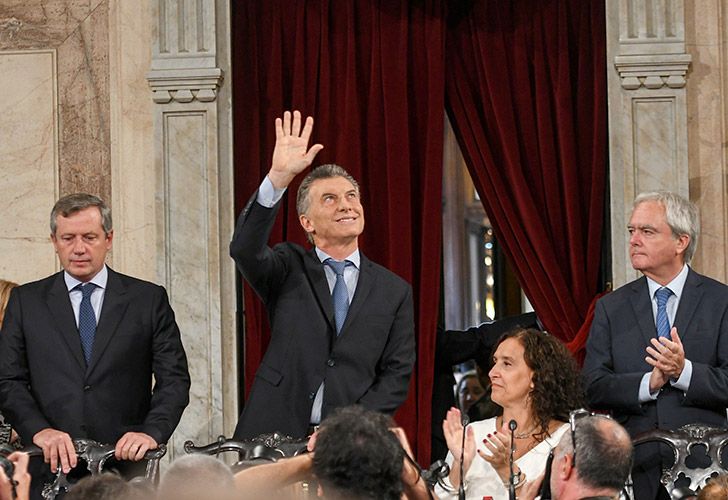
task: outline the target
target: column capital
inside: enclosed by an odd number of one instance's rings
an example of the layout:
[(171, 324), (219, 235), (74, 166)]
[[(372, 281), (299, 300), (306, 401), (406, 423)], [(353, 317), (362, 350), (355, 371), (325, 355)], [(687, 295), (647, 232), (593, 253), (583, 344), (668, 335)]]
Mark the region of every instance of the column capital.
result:
[(151, 68), (147, 75), (147, 79), (151, 88), (153, 101), (158, 104), (176, 103), (209, 102), (215, 101), (218, 89), (223, 82), (223, 73), (217, 60), (216, 19), (216, 2), (165, 0), (152, 0), (153, 12), (157, 20), (155, 24)]
[(614, 59), (614, 64), (619, 74), (621, 81), (621, 86), (626, 90), (635, 90), (641, 87), (649, 89), (658, 89), (666, 86), (673, 89), (682, 88), (686, 85), (686, 75), (691, 62), (691, 54), (634, 55), (617, 55)]
[(153, 69), (146, 76), (153, 93), (153, 102), (163, 104), (171, 102), (187, 103), (196, 99), (201, 102), (210, 102), (216, 100), (217, 90), (223, 81), (223, 71), (219, 68), (182, 68), (178, 69)]

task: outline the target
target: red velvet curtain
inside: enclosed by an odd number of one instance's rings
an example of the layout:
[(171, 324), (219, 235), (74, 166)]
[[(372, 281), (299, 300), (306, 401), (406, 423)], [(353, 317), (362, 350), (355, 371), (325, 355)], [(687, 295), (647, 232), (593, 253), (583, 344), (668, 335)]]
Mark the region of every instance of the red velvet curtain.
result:
[[(360, 182), (367, 223), (359, 245), (367, 256), (398, 274), (414, 286), (417, 341), (417, 360), (408, 399), (395, 417), (413, 440), (420, 461), (429, 460), (432, 371), (439, 297), (441, 242), (441, 185), (444, 108), (444, 8), (441, 1), (254, 0), (233, 2), (235, 71), (234, 92), (236, 97), (234, 139), (237, 171), (235, 188), (238, 210), (244, 205), (268, 171), (275, 138), (273, 122), (285, 109), (296, 109), (315, 118), (313, 141), (325, 146), (314, 164), (333, 162), (343, 165)], [(246, 333), (244, 363), (246, 392), (249, 387), (270, 338), (264, 307), (246, 285), (244, 294)], [(300, 178), (289, 188), (271, 243), (286, 240), (306, 243), (295, 213), (295, 195)]]
[[(446, 40), (446, 101), (447, 111), (477, 189), (498, 238), (515, 269), (522, 286), (547, 329), (565, 342), (575, 339), (597, 292), (604, 209), (607, 131), (606, 122), (606, 63), (604, 2), (593, 0), (485, 0), (451, 5)], [(570, 347), (575, 350), (583, 346), (584, 333)]]

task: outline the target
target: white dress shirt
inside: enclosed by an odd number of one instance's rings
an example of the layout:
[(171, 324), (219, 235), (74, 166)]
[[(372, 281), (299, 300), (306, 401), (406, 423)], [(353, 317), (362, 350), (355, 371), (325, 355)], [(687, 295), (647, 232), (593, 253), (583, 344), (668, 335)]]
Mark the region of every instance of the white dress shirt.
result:
[[(90, 299), (95, 315), (97, 325), (99, 320), (101, 311), (103, 304), (108, 277), (108, 270), (105, 264), (102, 268), (89, 282), (95, 284), (96, 288), (92, 292)], [(82, 300), (83, 292), (79, 289), (73, 289), (78, 285), (83, 283), (64, 271), (64, 280), (69, 292), (69, 296), (74, 313), (75, 322), (78, 328), (80, 305)]]

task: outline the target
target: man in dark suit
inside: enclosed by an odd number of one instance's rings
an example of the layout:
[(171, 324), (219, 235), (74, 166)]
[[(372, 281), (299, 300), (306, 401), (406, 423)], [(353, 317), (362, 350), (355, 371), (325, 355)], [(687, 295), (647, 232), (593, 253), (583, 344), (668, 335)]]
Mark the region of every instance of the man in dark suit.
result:
[(317, 144), (307, 149), (314, 119), (308, 117), (303, 128), (300, 113), (296, 111), (276, 120), (276, 141), (271, 168), (261, 186), (240, 215), (231, 244), (230, 251), (244, 277), (264, 302), (268, 310), (272, 332), (270, 344), (263, 359), (234, 435), (236, 439), (250, 438), (259, 434), (277, 431), (296, 437), (303, 437), (335, 408), (356, 403), (375, 411), (391, 413), (405, 400), (415, 357), (413, 306), (411, 286), (391, 272), (367, 259), (358, 249), (358, 237), (364, 228), (364, 214), (356, 181), (340, 166), (325, 165), (311, 171), (302, 181), (297, 196), (298, 219), (315, 248), (308, 250), (291, 243), (283, 243), (270, 248), (267, 243), (283, 193), (294, 177), (308, 167), (323, 146)]
[[(699, 217), (694, 205), (676, 194), (667, 192), (642, 193), (637, 197), (628, 227), (630, 234), (630, 256), (633, 267), (645, 274), (641, 278), (625, 285), (597, 302), (594, 319), (587, 345), (584, 374), (588, 397), (593, 408), (610, 410), (633, 436), (655, 428), (674, 429), (689, 423), (699, 423), (722, 427), (726, 426), (726, 408), (728, 404), (728, 286), (694, 272), (688, 265), (695, 251), (699, 230)], [(672, 455), (656, 445), (639, 445), (635, 451), (635, 462), (632, 474), (636, 499), (670, 498), (659, 483), (661, 466), (672, 462)]]
[(86, 194), (74, 194), (59, 199), (51, 214), (51, 238), (64, 271), (44, 279), (15, 288), (10, 298), (0, 338), (0, 408), (25, 443), (40, 446), (52, 472), (59, 466), (67, 473), (78, 464), (71, 438), (87, 438), (116, 445), (116, 459), (139, 461), (146, 452), (169, 440), (189, 400), (190, 377), (179, 331), (164, 288), (113, 271), (105, 265), (106, 254), (111, 248), (113, 236), (110, 210), (100, 198)]

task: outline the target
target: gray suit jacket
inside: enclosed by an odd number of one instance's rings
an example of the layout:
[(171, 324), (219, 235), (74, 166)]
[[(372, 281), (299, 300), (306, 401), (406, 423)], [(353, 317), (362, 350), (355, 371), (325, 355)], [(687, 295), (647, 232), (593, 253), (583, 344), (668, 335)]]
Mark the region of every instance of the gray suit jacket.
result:
[[(657, 335), (646, 278), (642, 277), (601, 298), (596, 304), (595, 315), (587, 345), (587, 352), (583, 372), (588, 398), (593, 408), (611, 411), (614, 417), (623, 424), (632, 436), (655, 428), (674, 429), (688, 423), (701, 423), (722, 427), (726, 425), (726, 408), (728, 404), (728, 287), (690, 269), (674, 322), (684, 346), (686, 358), (692, 362), (693, 370), (690, 386), (686, 393), (667, 385), (660, 392), (656, 401), (640, 404), (638, 400), (639, 385), (643, 375), (653, 369), (645, 360), (645, 349)], [(660, 460), (655, 447), (650, 453), (648, 445), (647, 451), (636, 453), (636, 467), (659, 468)], [(640, 498), (651, 498), (650, 494), (644, 493)]]
[(336, 337), (332, 297), (323, 268), (315, 252), (291, 243), (283, 243), (270, 248), (267, 243), (280, 203), (270, 209), (257, 204), (255, 194), (239, 218), (230, 249), (241, 273), (267, 306), (271, 328), (271, 340), (260, 366), (234, 435), (236, 439), (249, 438), (259, 434), (277, 431), (296, 437), (306, 436), (313, 400), (319, 385), (325, 380), (322, 418), (336, 407), (359, 404), (369, 409), (393, 413), (406, 398), (415, 356), (413, 305), (411, 286), (393, 273), (362, 256), (358, 284), (341, 333)]

